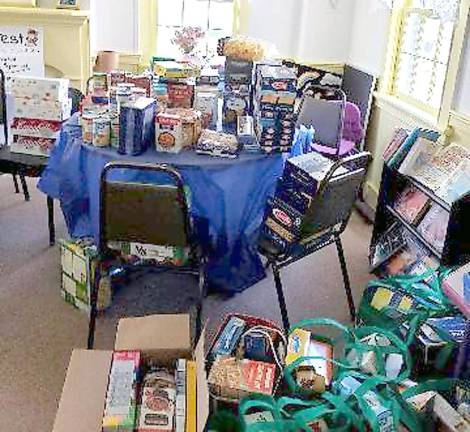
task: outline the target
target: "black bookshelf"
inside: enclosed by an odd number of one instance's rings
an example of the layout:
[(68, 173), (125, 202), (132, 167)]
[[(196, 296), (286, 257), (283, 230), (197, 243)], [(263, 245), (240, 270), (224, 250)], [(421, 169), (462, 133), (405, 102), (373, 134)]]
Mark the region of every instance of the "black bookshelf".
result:
[[(384, 262), (372, 267), (372, 259), (375, 247), (385, 233), (394, 223), (398, 223), (422, 245), (427, 251), (432, 256), (443, 266), (450, 267), (462, 265), (470, 261), (470, 192), (457, 200), (451, 205), (437, 196), (429, 189), (411, 177), (400, 174), (397, 170), (385, 165), (383, 171), (370, 251), (371, 272), (380, 273)], [(394, 204), (404, 189), (409, 186), (413, 186), (429, 197), (431, 202), (440, 206), (450, 214), (445, 243), (442, 252), (438, 250), (423, 237), (415, 225), (411, 224), (394, 209)]]

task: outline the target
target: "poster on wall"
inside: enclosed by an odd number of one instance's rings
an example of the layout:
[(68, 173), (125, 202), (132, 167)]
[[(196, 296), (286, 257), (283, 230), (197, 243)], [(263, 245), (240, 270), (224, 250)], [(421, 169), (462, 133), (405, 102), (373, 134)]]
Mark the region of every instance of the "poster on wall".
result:
[(44, 53), (43, 46), (44, 32), (42, 27), (24, 26), (13, 27), (11, 26), (0, 26), (0, 67), (4, 72), (7, 78), (15, 75), (43, 77), (45, 73), (44, 60)]

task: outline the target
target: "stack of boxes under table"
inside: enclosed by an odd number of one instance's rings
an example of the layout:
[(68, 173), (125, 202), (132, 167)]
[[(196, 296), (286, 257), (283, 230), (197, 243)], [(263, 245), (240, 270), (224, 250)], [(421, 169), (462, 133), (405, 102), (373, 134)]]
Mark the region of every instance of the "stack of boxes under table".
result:
[(22, 77), (15, 77), (10, 80), (9, 89), (14, 98), (14, 117), (11, 131), (13, 138), (11, 145), (11, 152), (48, 157), (56, 141), (59, 136), (62, 122), (71, 116), (71, 101), (68, 97), (69, 79)]
[(295, 132), (296, 116), (294, 109), (297, 92), (296, 94), (297, 80), (296, 75), (289, 69), (283, 66), (259, 65), (256, 72), (254, 95), (254, 111), (255, 133), (262, 151), (266, 153), (272, 153), (289, 152), (291, 148)]

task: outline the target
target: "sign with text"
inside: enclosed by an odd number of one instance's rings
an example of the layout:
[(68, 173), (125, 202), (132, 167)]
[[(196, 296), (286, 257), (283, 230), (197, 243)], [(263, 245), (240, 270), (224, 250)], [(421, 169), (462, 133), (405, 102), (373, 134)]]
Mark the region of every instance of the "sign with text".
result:
[(44, 64), (44, 53), (43, 46), (44, 32), (42, 27), (24, 26), (18, 27), (0, 26), (0, 69), (2, 69), (7, 77), (20, 75), (27, 76), (43, 77), (45, 73)]

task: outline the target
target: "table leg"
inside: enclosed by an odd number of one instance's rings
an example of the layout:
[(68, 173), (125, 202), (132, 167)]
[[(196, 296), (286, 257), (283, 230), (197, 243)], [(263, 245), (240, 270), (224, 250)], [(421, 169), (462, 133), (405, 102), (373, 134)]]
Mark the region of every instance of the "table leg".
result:
[(49, 240), (50, 246), (56, 245), (55, 244), (55, 234), (54, 213), (54, 203), (53, 198), (47, 196), (48, 219), (49, 235)]
[(16, 194), (20, 193), (18, 181), (16, 172), (15, 174), (14, 172), (12, 175), (14, 186), (15, 192)]
[(19, 175), (23, 191), (25, 199), (25, 201), (30, 201), (30, 197), (28, 187), (25, 178), (24, 174), (21, 172), (20, 171)]

